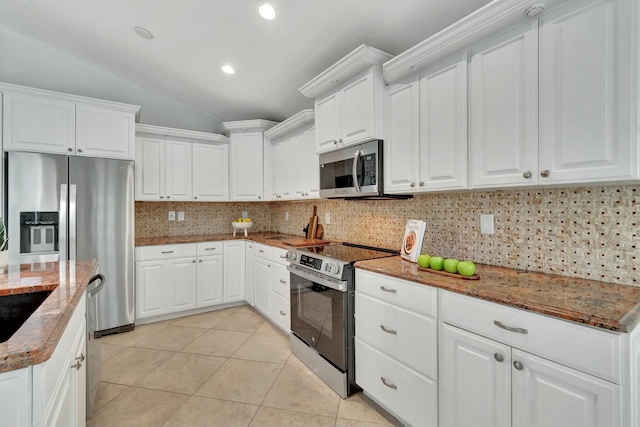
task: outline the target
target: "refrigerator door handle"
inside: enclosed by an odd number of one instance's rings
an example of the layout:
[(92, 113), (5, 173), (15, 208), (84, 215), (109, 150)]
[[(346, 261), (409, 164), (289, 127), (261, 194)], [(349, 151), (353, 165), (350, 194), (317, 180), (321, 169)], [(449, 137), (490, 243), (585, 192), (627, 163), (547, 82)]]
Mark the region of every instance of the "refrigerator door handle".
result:
[(76, 260), (76, 248), (77, 244), (76, 237), (77, 225), (76, 221), (77, 217), (76, 216), (77, 203), (76, 196), (76, 184), (70, 184), (69, 187), (69, 260)]
[(67, 261), (67, 214), (68, 210), (67, 201), (67, 184), (61, 184), (60, 199), (59, 234), (59, 261), (62, 262)]

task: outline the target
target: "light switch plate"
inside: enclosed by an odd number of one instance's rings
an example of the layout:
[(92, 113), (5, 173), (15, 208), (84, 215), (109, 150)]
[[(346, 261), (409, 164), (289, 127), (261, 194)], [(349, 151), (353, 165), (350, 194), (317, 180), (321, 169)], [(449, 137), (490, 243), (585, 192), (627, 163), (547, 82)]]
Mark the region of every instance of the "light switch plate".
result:
[(169, 211), (168, 214), (168, 220), (170, 221), (174, 221), (175, 219), (175, 211)]
[(289, 212), (285, 212), (285, 221), (289, 221)]
[(183, 211), (179, 211), (178, 214), (178, 221), (184, 221), (185, 219), (185, 213)]
[(244, 219), (248, 218), (248, 211), (242, 211), (242, 219)]
[(331, 213), (327, 212), (325, 214), (325, 224), (328, 225), (331, 223), (331, 219), (330, 214)]
[(480, 218), (481, 226), (481, 234), (488, 234), (493, 235), (494, 233), (494, 219), (493, 214), (481, 214)]

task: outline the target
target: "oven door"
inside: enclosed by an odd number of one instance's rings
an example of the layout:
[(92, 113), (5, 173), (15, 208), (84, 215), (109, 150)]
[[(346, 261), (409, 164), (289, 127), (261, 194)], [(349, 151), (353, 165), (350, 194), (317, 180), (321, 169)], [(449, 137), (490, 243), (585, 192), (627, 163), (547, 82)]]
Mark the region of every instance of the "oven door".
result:
[(365, 144), (359, 145), (320, 155), (320, 196), (328, 198), (336, 197), (355, 197), (380, 195), (381, 185), (379, 173), (381, 168), (382, 141), (375, 140)]
[(345, 321), (348, 317), (348, 293), (339, 289), (346, 289), (346, 285), (342, 282), (338, 285), (332, 281), (321, 278), (297, 266), (290, 266), (291, 328), (294, 334), (339, 369), (345, 372), (347, 367), (346, 334)]

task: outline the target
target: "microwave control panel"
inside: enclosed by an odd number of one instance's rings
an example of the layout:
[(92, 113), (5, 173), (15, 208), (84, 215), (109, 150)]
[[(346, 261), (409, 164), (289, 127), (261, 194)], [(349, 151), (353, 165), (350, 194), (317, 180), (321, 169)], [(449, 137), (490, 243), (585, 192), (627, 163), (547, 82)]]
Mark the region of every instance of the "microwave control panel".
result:
[(364, 166), (364, 174), (363, 185), (376, 185), (376, 154), (371, 154), (363, 156)]

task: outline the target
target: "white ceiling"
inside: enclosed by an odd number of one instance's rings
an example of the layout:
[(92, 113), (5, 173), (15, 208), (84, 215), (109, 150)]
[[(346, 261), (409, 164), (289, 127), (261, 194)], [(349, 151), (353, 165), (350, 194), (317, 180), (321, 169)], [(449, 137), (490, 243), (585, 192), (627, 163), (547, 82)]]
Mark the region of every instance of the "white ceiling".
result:
[[(395, 55), (400, 53), (489, 2), (482, 0), (272, 0), (278, 14), (274, 21), (265, 21), (256, 13), (254, 0), (1, 0), (0, 26), (53, 47), (124, 78), (230, 120), (261, 118), (280, 121), (314, 104), (299, 93), (298, 88), (363, 43)], [(140, 38), (132, 29), (140, 25), (155, 34), (151, 41)], [(234, 66), (236, 74), (232, 76), (222, 73), (219, 67), (228, 63)]]

